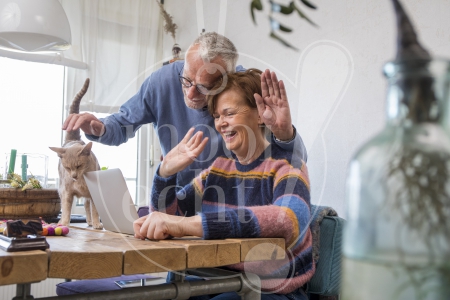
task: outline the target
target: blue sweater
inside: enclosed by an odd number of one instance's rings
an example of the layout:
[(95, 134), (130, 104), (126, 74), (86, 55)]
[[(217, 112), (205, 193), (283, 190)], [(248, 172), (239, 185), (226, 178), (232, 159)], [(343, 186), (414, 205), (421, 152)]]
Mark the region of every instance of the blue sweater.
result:
[[(194, 110), (185, 105), (181, 84), (178, 77), (185, 61), (176, 61), (157, 70), (146, 79), (137, 93), (120, 107), (120, 111), (100, 120), (105, 124), (106, 130), (105, 134), (100, 138), (90, 135), (86, 135), (87, 139), (109, 145), (119, 145), (134, 137), (137, 130), (144, 124), (152, 123), (160, 141), (162, 153), (164, 156), (175, 146), (179, 143), (191, 127), (195, 127), (197, 131), (203, 131), (205, 137), (209, 137), (208, 145), (193, 164), (178, 174), (177, 185), (184, 186), (203, 170), (209, 167), (216, 157), (225, 155), (229, 157), (230, 153), (225, 147), (221, 136), (215, 131), (214, 120), (207, 110)], [(301, 160), (306, 161), (306, 150), (300, 137), (297, 133), (296, 139), (288, 143), (278, 142), (280, 146), (289, 151), (294, 150), (294, 165), (301, 166)], [(244, 70), (240, 65), (236, 71)]]

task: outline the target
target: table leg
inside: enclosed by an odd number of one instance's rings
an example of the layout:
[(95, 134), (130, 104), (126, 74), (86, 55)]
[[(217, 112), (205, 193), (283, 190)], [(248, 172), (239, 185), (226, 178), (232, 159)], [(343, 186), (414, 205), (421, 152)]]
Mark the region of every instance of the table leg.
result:
[(184, 282), (184, 281), (186, 274), (184, 270), (182, 271), (180, 271), (174, 272), (174, 281), (179, 282)]
[[(187, 272), (192, 275), (215, 280), (220, 279), (232, 279), (236, 278), (239, 279), (241, 288), (235, 291), (240, 295), (242, 300), (261, 300), (261, 284), (259, 276), (255, 274), (246, 272), (246, 273), (235, 272), (216, 268), (201, 268), (199, 269), (189, 269)], [(228, 283), (231, 284), (231, 282)]]
[(24, 284), (17, 284), (16, 287), (16, 297), (15, 297), (11, 300), (35, 299), (34, 298), (31, 294), (30, 296), (31, 288), (31, 283), (28, 283)]
[[(39, 298), (35, 300), (98, 300), (111, 299), (126, 300), (130, 299), (139, 300), (146, 300), (150, 299), (157, 300), (171, 299), (184, 300), (194, 296), (213, 294), (219, 294), (229, 292), (237, 292), (243, 300), (261, 300), (260, 289), (260, 280), (257, 275), (250, 273), (245, 274), (218, 269), (196, 269), (194, 270), (188, 270), (187, 274), (195, 275), (201, 277), (210, 278), (211, 280), (185, 281), (174, 281), (169, 283), (151, 286), (147, 286), (130, 288), (114, 291), (98, 292), (94, 293), (78, 294), (66, 296)], [(20, 299), (34, 299), (32, 298), (17, 298)]]
[(260, 278), (256, 274), (250, 273), (246, 272), (248, 273), (243, 274), (243, 282), (242, 289), (237, 293), (241, 296), (241, 300), (260, 300), (261, 298), (261, 285)]

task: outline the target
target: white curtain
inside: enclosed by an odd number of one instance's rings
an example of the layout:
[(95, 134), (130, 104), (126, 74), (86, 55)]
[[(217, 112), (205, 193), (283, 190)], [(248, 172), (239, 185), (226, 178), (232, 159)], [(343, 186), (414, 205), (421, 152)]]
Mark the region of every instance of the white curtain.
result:
[(127, 100), (136, 93), (145, 78), (155, 70), (161, 66), (162, 54), (162, 19), (156, 0), (61, 0), (62, 5), (68, 17), (71, 27), (72, 37), (72, 47), (63, 54), (67, 58), (85, 63), (89, 66), (86, 70), (67, 68), (67, 78), (66, 95), (69, 106), (72, 99), (81, 88), (86, 78), (90, 77), (91, 83), (88, 91), (82, 100), (80, 110), (104, 113), (114, 113)]

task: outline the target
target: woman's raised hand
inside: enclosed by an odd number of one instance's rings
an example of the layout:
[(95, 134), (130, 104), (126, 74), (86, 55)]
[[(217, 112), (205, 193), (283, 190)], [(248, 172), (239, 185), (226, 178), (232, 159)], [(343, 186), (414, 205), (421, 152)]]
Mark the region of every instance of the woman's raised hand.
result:
[(164, 158), (160, 166), (158, 175), (165, 178), (177, 173), (183, 170), (193, 162), (196, 158), (204, 149), (208, 141), (208, 137), (203, 138), (203, 132), (196, 132), (193, 136), (194, 128), (191, 128), (187, 133), (181, 142), (168, 153)]
[(254, 94), (259, 114), (262, 120), (265, 124), (279, 140), (289, 140), (293, 138), (294, 132), (291, 117), (288, 99), (283, 81), (278, 81), (276, 74), (267, 70), (261, 74), (261, 81), (262, 95)]

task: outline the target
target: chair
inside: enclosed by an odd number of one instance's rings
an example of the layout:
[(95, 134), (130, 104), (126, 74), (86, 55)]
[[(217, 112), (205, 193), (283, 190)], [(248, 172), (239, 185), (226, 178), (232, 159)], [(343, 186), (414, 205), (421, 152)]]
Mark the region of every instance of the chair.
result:
[[(330, 207), (311, 205), (312, 220), (311, 225), (311, 229), (313, 233), (313, 244), (317, 244), (313, 254), (316, 261), (316, 271), (307, 286), (307, 290), (309, 294), (310, 300), (335, 300), (339, 299), (341, 272), (341, 261), (342, 233), (345, 222), (343, 218), (338, 217), (336, 212)], [(211, 269), (211, 274), (217, 271)], [(202, 276), (202, 274), (194, 274), (192, 275)], [(203, 275), (207, 277), (212, 275)]]
[[(338, 299), (340, 285), (341, 271), (341, 259), (342, 237), (342, 232), (345, 220), (335, 215), (334, 209), (327, 207), (311, 205), (311, 211), (313, 214), (313, 220), (311, 226), (313, 233), (320, 234), (314, 238), (319, 238), (318, 261), (316, 256), (316, 271), (313, 277), (310, 281), (307, 288), (310, 295), (310, 300), (323, 299)], [(316, 226), (320, 227), (318, 231)]]

